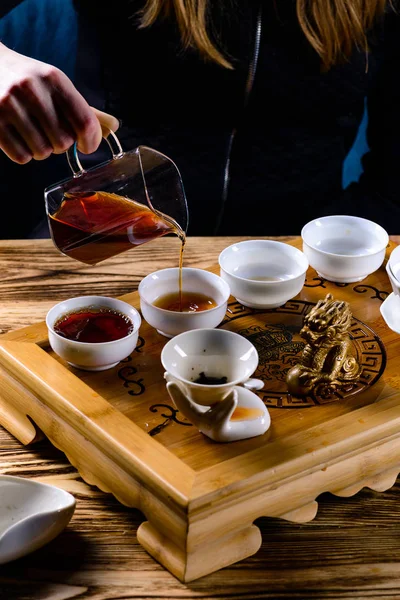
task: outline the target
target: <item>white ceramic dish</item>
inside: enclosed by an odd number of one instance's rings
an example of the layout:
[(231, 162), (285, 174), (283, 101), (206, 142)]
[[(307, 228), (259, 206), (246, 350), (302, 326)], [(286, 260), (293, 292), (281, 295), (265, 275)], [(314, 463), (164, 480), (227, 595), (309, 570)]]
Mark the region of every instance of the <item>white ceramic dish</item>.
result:
[(400, 297), (394, 293), (391, 293), (380, 306), (380, 311), (383, 318), (386, 323), (390, 329), (396, 333), (400, 334)]
[[(50, 344), (54, 352), (74, 367), (89, 371), (101, 371), (115, 366), (122, 360), (131, 354), (137, 344), (141, 319), (139, 312), (129, 304), (121, 300), (104, 296), (82, 296), (65, 300), (53, 306), (47, 314), (46, 319)], [(54, 325), (61, 316), (71, 311), (89, 306), (94, 307), (104, 307), (118, 311), (126, 315), (133, 323), (133, 331), (128, 335), (120, 339), (108, 342), (90, 343), (70, 340), (60, 335), (54, 331)]]
[(360, 217), (345, 215), (334, 215), (319, 218), (309, 222), (302, 228), (301, 235), (303, 242), (303, 251), (307, 257), (311, 266), (316, 270), (319, 276), (329, 281), (341, 283), (350, 283), (362, 280), (375, 271), (382, 265), (389, 240), (388, 233), (378, 224)]
[(67, 526), (75, 510), (75, 498), (67, 492), (54, 486), (19, 477), (0, 475), (0, 565), (17, 559), (38, 549), (52, 540)]
[[(235, 386), (230, 394), (226, 399), (211, 407), (198, 405), (192, 402), (175, 383), (169, 382), (167, 386), (168, 392), (175, 405), (182, 414), (205, 435), (217, 442), (232, 442), (262, 435), (270, 428), (271, 420), (267, 407), (257, 395), (244, 387)], [(239, 418), (235, 418), (235, 412), (240, 411)]]
[(220, 275), (228, 284), (231, 290), (231, 294), (242, 304), (249, 307), (259, 309), (268, 309), (277, 308), (296, 296), (303, 287), (308, 266), (308, 260), (302, 252), (289, 244), (272, 240), (248, 240), (231, 245), (224, 249), (219, 256)]
[[(161, 352), (161, 362), (166, 372), (165, 377), (167, 381), (178, 383), (184, 394), (197, 404), (207, 406), (220, 402), (230, 394), (236, 385), (245, 385), (251, 389), (259, 389), (263, 387), (263, 381), (251, 378), (258, 365), (258, 353), (253, 344), (244, 337), (234, 332), (222, 329), (200, 329), (182, 333), (166, 343)], [(208, 385), (194, 382), (202, 373), (207, 377), (227, 377), (226, 383), (216, 385), (212, 384)]]
[(182, 268), (182, 292), (195, 292), (206, 295), (214, 300), (217, 305), (210, 309), (197, 312), (180, 312), (163, 309), (153, 305), (155, 301), (161, 297), (168, 294), (177, 292), (179, 288), (179, 268), (168, 268), (147, 275), (140, 283), (138, 288), (141, 311), (144, 319), (161, 334), (167, 337), (172, 337), (186, 331), (204, 328), (210, 328), (217, 327), (225, 317), (230, 291), (228, 284), (217, 275), (202, 269), (194, 268)]

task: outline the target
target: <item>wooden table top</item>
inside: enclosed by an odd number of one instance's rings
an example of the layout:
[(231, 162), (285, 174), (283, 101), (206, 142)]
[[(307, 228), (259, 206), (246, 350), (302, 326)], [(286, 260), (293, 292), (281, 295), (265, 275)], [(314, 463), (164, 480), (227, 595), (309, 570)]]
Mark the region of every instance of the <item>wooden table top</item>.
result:
[[(208, 598), (219, 599), (289, 598), (298, 599), (387, 599), (400, 597), (400, 486), (398, 482), (388, 491), (379, 493), (366, 489), (349, 498), (339, 498), (326, 493), (318, 497), (319, 510), (315, 520), (305, 524), (296, 524), (264, 517), (257, 522), (263, 537), (262, 547), (256, 555), (189, 584), (184, 584), (155, 562), (137, 542), (136, 530), (144, 518), (140, 512), (123, 506), (112, 497), (85, 483), (63, 455), (46, 440), (25, 448), (0, 426), (0, 473), (32, 478), (61, 487), (72, 493), (77, 501), (76, 510), (69, 525), (55, 540), (30, 555), (0, 567), (0, 600), (87, 600)], [(85, 266), (60, 255), (49, 240), (0, 241), (0, 333), (43, 321), (48, 310), (55, 303), (67, 297), (90, 294), (117, 296), (136, 290), (140, 280), (151, 271), (177, 265), (180, 243), (174, 238), (165, 238), (137, 248), (94, 267)], [(233, 242), (248, 238), (189, 238), (185, 252), (184, 266), (206, 267), (216, 263), (220, 251)], [(390, 236), (393, 241), (400, 244), (400, 236)], [(287, 237), (279, 240), (290, 241), (296, 239)]]

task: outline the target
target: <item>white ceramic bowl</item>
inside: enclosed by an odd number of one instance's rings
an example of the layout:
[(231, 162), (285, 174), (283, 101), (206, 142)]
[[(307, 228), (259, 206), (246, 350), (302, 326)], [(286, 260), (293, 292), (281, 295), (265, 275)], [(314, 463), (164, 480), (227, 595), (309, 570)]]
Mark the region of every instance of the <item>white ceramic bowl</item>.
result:
[(386, 265), (386, 270), (394, 293), (398, 296), (400, 296), (400, 246), (393, 249), (389, 257), (388, 261)]
[[(224, 399), (236, 385), (243, 384), (252, 376), (258, 365), (258, 352), (252, 343), (244, 337), (234, 332), (222, 329), (198, 329), (180, 334), (165, 344), (161, 354), (161, 361), (166, 373), (166, 381), (173, 381), (182, 387), (182, 391), (194, 402), (201, 405), (211, 405)], [(227, 383), (216, 385), (206, 385), (194, 382), (202, 373), (209, 377), (227, 377)]]
[(302, 228), (301, 235), (303, 242), (303, 251), (308, 258), (310, 264), (317, 272), (319, 276), (329, 281), (341, 283), (350, 283), (362, 280), (375, 271), (382, 265), (389, 240), (388, 233), (378, 224), (360, 217), (344, 215), (334, 215), (319, 218), (309, 222)]
[(179, 291), (179, 268), (167, 268), (147, 275), (140, 283), (138, 288), (141, 311), (144, 319), (161, 334), (167, 337), (172, 337), (186, 331), (196, 329), (217, 327), (222, 321), (225, 316), (230, 292), (229, 286), (217, 275), (202, 269), (194, 268), (182, 268), (182, 292), (197, 292), (213, 299), (217, 305), (207, 310), (196, 312), (180, 312), (168, 310), (153, 305), (160, 297)]
[(386, 269), (393, 292), (385, 300), (380, 307), (381, 314), (388, 327), (397, 333), (400, 333), (400, 246), (397, 246), (391, 253), (386, 265)]
[[(399, 263), (394, 262), (394, 256), (392, 262), (389, 260), (386, 265), (386, 269), (393, 292), (397, 297), (400, 297), (400, 256), (398, 252), (397, 254)], [(400, 250), (400, 247), (396, 249)]]
[(308, 266), (308, 260), (302, 252), (289, 244), (272, 240), (249, 240), (237, 243), (227, 247), (221, 253), (219, 257), (220, 275), (229, 285), (232, 294), (238, 302), (249, 307), (259, 309), (271, 309), (281, 306), (298, 294), (303, 287)]
[(37, 482), (20, 477), (0, 475), (0, 565), (17, 559), (41, 547), (55, 538), (68, 524), (75, 510), (75, 498), (67, 492), (54, 486)]
[[(48, 330), (49, 341), (53, 351), (66, 361), (72, 366), (89, 371), (101, 371), (115, 366), (122, 360), (131, 354), (136, 347), (141, 323), (141, 318), (139, 312), (129, 304), (118, 299), (104, 296), (81, 296), (62, 301), (51, 308), (46, 317), (46, 323)], [(53, 328), (56, 321), (63, 315), (78, 308), (90, 307), (106, 307), (120, 312), (127, 316), (133, 323), (133, 331), (123, 338), (108, 342), (92, 343), (70, 340), (56, 333)]]

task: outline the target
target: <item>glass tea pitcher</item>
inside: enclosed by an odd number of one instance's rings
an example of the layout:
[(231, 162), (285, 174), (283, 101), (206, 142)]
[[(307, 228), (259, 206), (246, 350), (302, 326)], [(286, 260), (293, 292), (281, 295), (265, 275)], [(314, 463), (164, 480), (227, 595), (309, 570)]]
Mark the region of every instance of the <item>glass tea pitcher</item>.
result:
[(179, 171), (174, 162), (162, 153), (144, 145), (124, 153), (116, 135), (112, 131), (106, 138), (112, 154), (112, 159), (87, 170), (83, 169), (78, 156), (76, 143), (67, 152), (67, 158), (74, 176), (45, 189), (45, 204), (52, 240), (61, 253), (84, 263), (93, 265), (136, 246), (170, 233), (176, 234), (184, 244), (188, 221), (188, 209), (183, 185)]

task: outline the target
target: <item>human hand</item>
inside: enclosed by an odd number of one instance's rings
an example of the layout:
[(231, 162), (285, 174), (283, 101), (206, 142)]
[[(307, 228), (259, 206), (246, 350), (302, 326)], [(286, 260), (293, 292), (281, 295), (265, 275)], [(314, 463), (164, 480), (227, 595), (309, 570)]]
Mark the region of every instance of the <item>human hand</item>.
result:
[(103, 136), (106, 137), (108, 132), (118, 130), (119, 123), (116, 118), (91, 107), (77, 90), (69, 78), (60, 70), (53, 66), (19, 54), (0, 43), (0, 148), (11, 160), (23, 165), (32, 159), (43, 160), (53, 153), (58, 154), (64, 152), (76, 141), (79, 150), (84, 153), (92, 153), (97, 149)]
[(177, 384), (173, 382), (168, 382), (166, 387), (170, 397), (179, 411), (194, 425), (205, 435), (216, 441), (222, 442), (227, 441), (232, 441), (235, 431), (232, 432), (232, 425), (229, 420), (238, 404), (238, 394), (235, 389), (223, 400), (209, 407), (201, 407), (193, 402), (190, 398), (185, 395)]
[[(176, 408), (203, 434), (217, 442), (230, 442), (245, 439), (264, 434), (270, 426), (271, 421), (269, 413), (262, 400), (250, 390), (237, 386), (221, 401), (209, 406), (200, 406), (193, 402), (188, 396), (184, 394), (179, 385), (172, 381), (168, 381), (167, 375), (167, 391)], [(237, 407), (247, 410), (255, 409), (257, 414), (248, 419), (244, 418), (235, 420), (230, 420)]]

